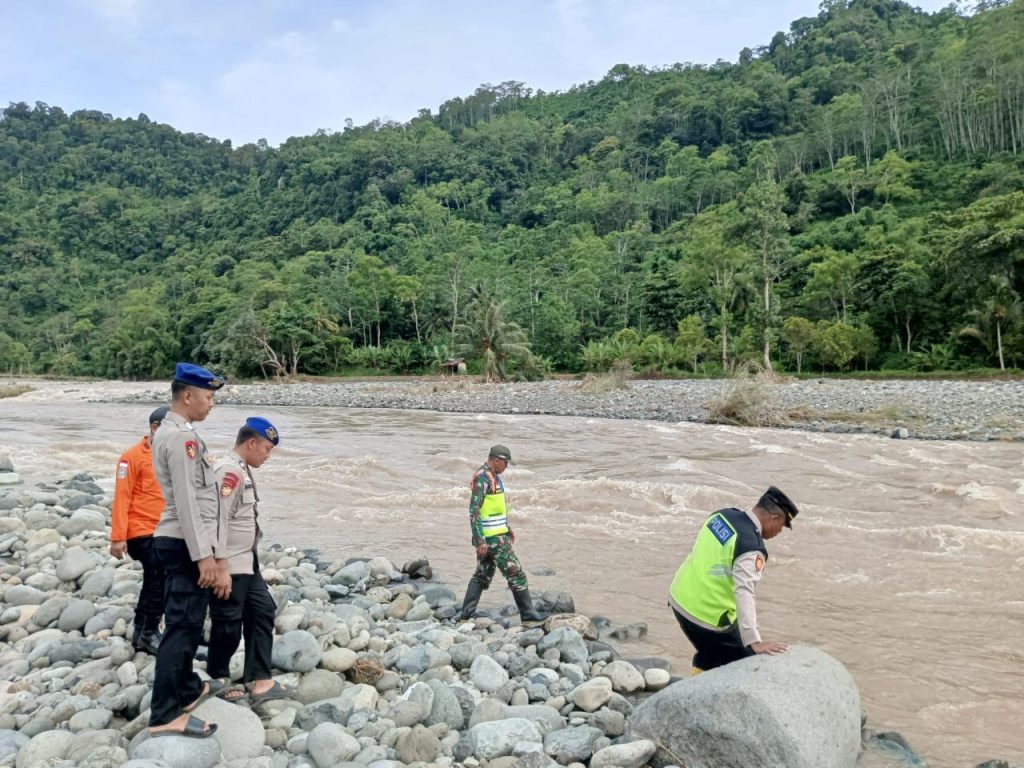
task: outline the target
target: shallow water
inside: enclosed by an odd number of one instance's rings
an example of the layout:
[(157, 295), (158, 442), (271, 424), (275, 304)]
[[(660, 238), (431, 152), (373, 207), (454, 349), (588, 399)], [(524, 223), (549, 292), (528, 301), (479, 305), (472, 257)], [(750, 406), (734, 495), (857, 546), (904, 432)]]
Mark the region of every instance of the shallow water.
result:
[[(750, 504), (770, 482), (781, 486), (802, 508), (794, 527), (769, 543), (770, 561), (757, 596), (764, 637), (818, 645), (844, 662), (855, 677), (873, 727), (901, 731), (932, 766), (968, 766), (992, 757), (1024, 762), (1024, 652), (1019, 649), (1024, 627), (1024, 520), (1024, 473), (1017, 444), (897, 441), (875, 437), (567, 417), (511, 416), (294, 407), (261, 409), (282, 432), (283, 443), (257, 475), (268, 536), (281, 544), (317, 548), (331, 558), (384, 554), (397, 563), (426, 554), (440, 577), (460, 593), (474, 566), (466, 512), (469, 478), (493, 442), (509, 444), (517, 463), (506, 473), (520, 558), (529, 573), (542, 566), (555, 570), (554, 576), (531, 576), (532, 588), (569, 590), (580, 611), (621, 622), (646, 621), (651, 631), (642, 641), (619, 644), (625, 656), (662, 655), (686, 671), (691, 651), (665, 605), (667, 585), (706, 513), (721, 506)], [(133, 385), (89, 384), (72, 393), (46, 386), (25, 398), (0, 401), (0, 444), (29, 483), (82, 469), (112, 478), (117, 455), (142, 434), (151, 405), (93, 404), (69, 400), (130, 390)], [(219, 405), (200, 428), (213, 453), (229, 450), (234, 432), (252, 409)], [(511, 601), (497, 582), (482, 601), (490, 606)]]

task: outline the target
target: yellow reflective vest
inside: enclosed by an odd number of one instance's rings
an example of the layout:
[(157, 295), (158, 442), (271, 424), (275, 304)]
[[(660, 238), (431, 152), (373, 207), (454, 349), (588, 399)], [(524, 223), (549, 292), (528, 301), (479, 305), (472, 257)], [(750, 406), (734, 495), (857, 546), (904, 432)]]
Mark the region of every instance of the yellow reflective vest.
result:
[(677, 571), (670, 587), (670, 600), (674, 608), (710, 626), (726, 628), (735, 624), (737, 615), (732, 568), (736, 559), (747, 552), (760, 551), (767, 558), (767, 551), (762, 537), (755, 524), (744, 511), (731, 508), (715, 512), (704, 523), (688, 556)]
[(508, 522), (508, 511), (503, 482), (499, 476), (488, 471), (488, 475), (491, 480), (491, 486), (496, 492), (485, 495), (480, 510), (480, 518), (483, 534), (485, 538), (503, 535), (509, 533)]

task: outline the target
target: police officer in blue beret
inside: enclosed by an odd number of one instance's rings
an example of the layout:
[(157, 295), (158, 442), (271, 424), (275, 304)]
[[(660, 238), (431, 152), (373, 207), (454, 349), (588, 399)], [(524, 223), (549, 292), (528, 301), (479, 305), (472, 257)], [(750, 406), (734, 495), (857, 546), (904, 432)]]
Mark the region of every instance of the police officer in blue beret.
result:
[(294, 692), (272, 678), (271, 659), (276, 605), (262, 576), (257, 550), (262, 534), (259, 523), (258, 496), (252, 470), (261, 467), (281, 440), (278, 431), (265, 417), (249, 417), (238, 432), (233, 451), (215, 464), (215, 473), (222, 518), (227, 524), (227, 560), (232, 582), (231, 593), (225, 598), (214, 597), (210, 602), (211, 630), (207, 670), (210, 676), (230, 685), (229, 663), (244, 635), (245, 651), (242, 680), (243, 686), (232, 686), (221, 695), (230, 702), (248, 697), (252, 703), (290, 697)]
[(171, 408), (153, 438), (153, 465), (166, 503), (152, 542), (165, 571), (165, 632), (157, 651), (149, 728), (151, 737), (177, 734), (201, 739), (212, 735), (218, 727), (189, 714), (205, 699), (220, 692), (224, 685), (212, 679), (204, 684), (192, 667), (199, 646), (211, 592), (224, 599), (231, 593), (231, 579), (227, 566), (227, 530), (221, 519), (212, 460), (193, 423), (205, 420), (213, 406), (215, 393), (225, 381), (204, 368), (188, 363), (177, 363), (171, 389)]

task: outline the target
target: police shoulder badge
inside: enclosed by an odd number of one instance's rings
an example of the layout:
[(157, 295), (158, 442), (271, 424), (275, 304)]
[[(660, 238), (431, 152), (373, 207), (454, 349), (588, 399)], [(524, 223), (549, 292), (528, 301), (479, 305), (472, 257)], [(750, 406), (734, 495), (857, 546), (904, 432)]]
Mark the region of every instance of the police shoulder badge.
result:
[(764, 567), (765, 563), (764, 557), (760, 554), (757, 554), (755, 562), (755, 569), (758, 573), (762, 571)]
[(185, 450), (187, 454), (190, 459), (195, 459), (198, 454), (198, 444), (195, 440), (190, 440), (185, 443)]
[(240, 479), (239, 475), (229, 471), (224, 476), (221, 482), (220, 496), (225, 498), (229, 497), (233, 494), (239, 483)]
[(129, 463), (126, 461), (120, 461), (118, 465), (117, 472), (117, 479), (125, 479), (127, 476), (129, 467)]

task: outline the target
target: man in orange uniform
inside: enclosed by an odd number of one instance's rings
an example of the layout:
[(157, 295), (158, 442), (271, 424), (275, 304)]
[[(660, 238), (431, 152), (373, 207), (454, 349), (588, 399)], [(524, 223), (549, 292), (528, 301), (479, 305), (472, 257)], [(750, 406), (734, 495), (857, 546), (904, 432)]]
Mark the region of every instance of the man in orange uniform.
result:
[(113, 503), (110, 554), (121, 560), (126, 554), (143, 565), (143, 581), (136, 607), (132, 645), (134, 649), (155, 655), (160, 641), (159, 627), (164, 605), (164, 569), (152, 546), (153, 535), (165, 506), (163, 496), (153, 468), (151, 446), (151, 439), (168, 412), (168, 407), (162, 406), (151, 413), (149, 420), (149, 432), (138, 443), (122, 455), (118, 463)]

